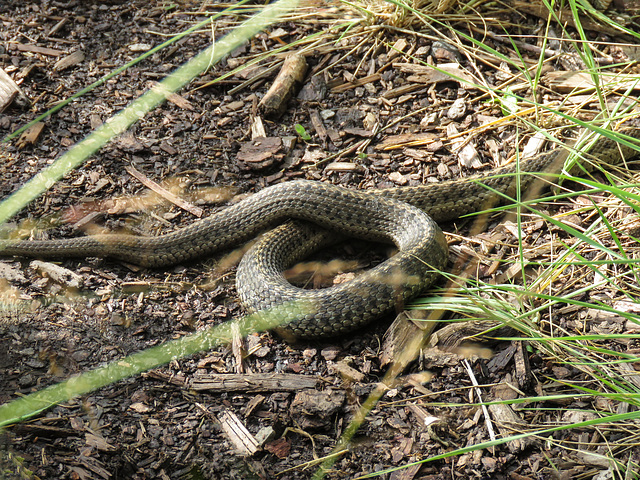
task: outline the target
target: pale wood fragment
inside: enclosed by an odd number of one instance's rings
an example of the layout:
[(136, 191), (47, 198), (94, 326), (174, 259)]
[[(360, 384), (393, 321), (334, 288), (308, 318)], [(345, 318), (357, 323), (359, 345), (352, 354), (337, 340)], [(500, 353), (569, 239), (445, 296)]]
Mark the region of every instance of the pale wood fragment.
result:
[(157, 82), (150, 82), (151, 89), (162, 94), (166, 99), (166, 100), (183, 109), (193, 111), (194, 107), (192, 103), (188, 100), (182, 96), (174, 92), (167, 90), (161, 83)]
[(341, 172), (339, 173), (348, 172), (364, 172), (364, 167), (360, 165), (350, 162), (332, 162), (326, 166), (325, 171), (326, 173), (333, 172)]
[(71, 288), (80, 288), (83, 284), (83, 277), (70, 270), (56, 264), (39, 260), (34, 260), (29, 264), (33, 269), (37, 270), (42, 274), (50, 278), (55, 282)]
[(277, 117), (284, 113), (288, 100), (302, 83), (304, 79), (307, 69), (306, 58), (302, 55), (294, 54), (289, 56), (285, 59), (281, 69), (272, 85), (258, 105), (263, 111), (266, 116)]
[[(539, 2), (524, 1), (514, 0), (511, 6), (517, 11), (533, 15), (546, 21), (549, 19), (549, 9), (543, 3)], [(620, 31), (612, 27), (593, 20), (585, 16), (580, 16), (580, 24), (584, 30), (590, 30), (613, 35), (619, 35)], [(566, 27), (576, 28), (576, 21), (570, 8), (564, 8), (554, 12), (554, 14), (550, 19)]]
[(4, 70), (0, 68), (0, 112), (4, 111), (13, 101), (20, 91), (18, 86), (11, 77)]
[(84, 52), (80, 50), (77, 50), (72, 53), (64, 57), (57, 61), (53, 68), (57, 71), (61, 71), (78, 64), (85, 60), (85, 56)]
[(263, 137), (267, 137), (266, 130), (262, 119), (260, 116), (256, 116), (252, 119), (251, 126), (251, 139), (254, 140)]
[(436, 134), (427, 132), (428, 133), (413, 133), (394, 135), (385, 138), (379, 143), (375, 147), (376, 150), (393, 150), (408, 147), (425, 146), (439, 140), (439, 138)]
[[(513, 436), (527, 431), (529, 427), (516, 412), (515, 413), (509, 404), (490, 404), (489, 409), (492, 419), (503, 437)], [(525, 449), (529, 446), (534, 444), (537, 441), (532, 437), (526, 437), (511, 441), (506, 444), (510, 451), (514, 453)]]
[(395, 320), (385, 333), (382, 350), (380, 357), (381, 366), (385, 366), (393, 362), (396, 366), (399, 374), (410, 362), (414, 360), (430, 334), (437, 323), (432, 321), (424, 321), (430, 313), (423, 310), (413, 310), (411, 311), (404, 311), (397, 315)]
[(201, 217), (203, 213), (203, 209), (194, 205), (175, 195), (166, 189), (147, 177), (132, 166), (127, 166), (125, 169), (129, 174), (138, 180), (144, 185), (149, 188), (162, 197), (198, 217)]
[(218, 418), (220, 422), (222, 430), (234, 446), (235, 448), (241, 455), (250, 456), (256, 453), (259, 449), (259, 443), (251, 433), (246, 428), (235, 414), (229, 410), (225, 410)]
[(399, 38), (393, 45), (391, 49), (387, 54), (388, 61), (392, 60), (403, 53), (405, 49), (408, 45), (408, 43), (405, 38)]
[[(585, 72), (563, 71), (552, 71), (543, 76), (543, 81), (551, 90), (562, 93), (569, 93), (575, 91), (579, 91), (583, 94), (587, 91), (595, 89), (595, 84), (591, 75)], [(598, 75), (601, 88), (611, 91), (626, 91), (630, 89), (636, 90), (640, 90), (640, 82), (637, 75), (633, 75), (613, 74), (601, 71)]]
[(197, 391), (235, 391), (258, 392), (289, 391), (297, 391), (310, 388), (316, 388), (319, 382), (318, 378), (302, 375), (288, 374), (200, 374), (192, 379), (186, 386)]
[(345, 83), (332, 88), (331, 91), (333, 93), (342, 93), (351, 89), (371, 83), (378, 81), (382, 78), (381, 75), (376, 73), (363, 78), (355, 79), (351, 82)]
[(59, 56), (65, 53), (63, 51), (44, 47), (40, 47), (32, 44), (21, 44), (16, 44), (16, 48), (20, 51), (28, 52), (32, 53), (36, 53), (48, 56)]
[(361, 372), (348, 365), (345, 361), (340, 361), (335, 363), (330, 364), (330, 369), (333, 370), (341, 376), (344, 380), (352, 382), (363, 382), (366, 376)]

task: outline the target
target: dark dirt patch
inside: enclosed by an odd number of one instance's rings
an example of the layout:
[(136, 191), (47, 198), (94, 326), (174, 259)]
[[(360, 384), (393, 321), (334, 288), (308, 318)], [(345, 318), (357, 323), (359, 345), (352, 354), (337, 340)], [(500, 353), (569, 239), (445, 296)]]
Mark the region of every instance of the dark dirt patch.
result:
[[(412, 62), (387, 46), (405, 40), (414, 58), (429, 59), (432, 39), (380, 30), (375, 37), (365, 33), (344, 39), (334, 48), (324, 47), (306, 57), (312, 74), (331, 64), (321, 77), (307, 78), (304, 99), (293, 99), (281, 120), (264, 120), (270, 138), (296, 137), (294, 124), (301, 124), (312, 136), (309, 145), (299, 141), (288, 154), (256, 167), (237, 160), (236, 154), (251, 140), (252, 118), (275, 73), (232, 93), (245, 79), (234, 77), (205, 88), (181, 93), (192, 107), (166, 102), (19, 213), (10, 228), (34, 229), (43, 237), (73, 236), (103, 227), (150, 235), (194, 222), (195, 216), (151, 194), (125, 170), (131, 167), (211, 213), (220, 193), (247, 193), (281, 181), (304, 178), (364, 188), (417, 184), (473, 174), (476, 164), (462, 165), (441, 142), (384, 152), (375, 148), (385, 137), (431, 132), (444, 138), (447, 123), (461, 130), (482, 124), (489, 117), (502, 115), (499, 108), (469, 101), (463, 114), (449, 110), (455, 100), (478, 94), (450, 81), (420, 85), (391, 61)], [(344, 429), (387, 371), (381, 363), (381, 340), (391, 318), (346, 338), (290, 345), (272, 334), (250, 335), (242, 365), (227, 347), (172, 361), (169, 365), (59, 405), (24, 423), (10, 427), (0, 440), (0, 458), (9, 478), (20, 478), (19, 456), (38, 478), (277, 478), (310, 478), (312, 474), (298, 466), (331, 453)], [(100, 259), (64, 260), (61, 265), (83, 277), (83, 287), (75, 292), (48, 277), (26, 260), (5, 260), (19, 276), (0, 284), (28, 305), (28, 310), (6, 312), (0, 325), (0, 404), (138, 351), (240, 316), (231, 270), (220, 274), (219, 257), (161, 270), (142, 270)], [(159, 2), (4, 2), (0, 6), (0, 65), (16, 79), (31, 104), (22, 108), (16, 103), (0, 116), (0, 135), (9, 134), (60, 101), (137, 56), (140, 45), (155, 45), (202, 18), (199, 2), (182, 2), (173, 6)], [(399, 381), (369, 415), (350, 446), (328, 473), (327, 478), (346, 478), (401, 465), (489, 439), (480, 409), (469, 405), (469, 378), (458, 357), (425, 356), (405, 373), (433, 372), (428, 384), (411, 375)], [(18, 148), (15, 140), (6, 145), (0, 166), (0, 198), (5, 198), (66, 150), (172, 70), (209, 45), (210, 31), (191, 36), (133, 67), (48, 118), (37, 142)], [(566, 478), (591, 478), (599, 471), (595, 466), (563, 459), (564, 450), (535, 443), (521, 449), (504, 447), (426, 464), (405, 478), (555, 478), (549, 458)], [(556, 365), (536, 353), (504, 343), (491, 361), (472, 354), (472, 368), (480, 384), (518, 385), (526, 396), (561, 391), (539, 379), (554, 375), (577, 382), (586, 378), (578, 369)], [(316, 388), (210, 391), (195, 389), (191, 381), (206, 374), (308, 375), (318, 380)], [(515, 151), (516, 131), (508, 125), (475, 137), (479, 166), (495, 166)], [(252, 457), (239, 456), (221, 426), (221, 416), (232, 411), (254, 436), (271, 434)], [(280, 47), (281, 38), (262, 34), (193, 83), (200, 86), (267, 49)], [(320, 29), (314, 22), (282, 24), (289, 42)], [(507, 258), (517, 247), (516, 238), (501, 230), (496, 258)], [(53, 69), (58, 59), (78, 49), (85, 59), (61, 72)], [(365, 266), (372, 261), (358, 244), (337, 249)], [(451, 256), (454, 261), (465, 249), (482, 254), (482, 236), (475, 236)], [(526, 424), (556, 419), (531, 409), (520, 413)], [(498, 70), (484, 64), (484, 80), (494, 86), (502, 81)], [(567, 319), (574, 311), (558, 311), (559, 321), (579, 332), (582, 327)], [(527, 358), (533, 373), (520, 379), (517, 362)], [(497, 275), (490, 258), (477, 268), (480, 275)], [(515, 393), (487, 387), (485, 401)], [(537, 21), (513, 14), (523, 29), (532, 28)], [(312, 163), (342, 151), (346, 153), (316, 167)], [(424, 427), (426, 415), (439, 418), (433, 427)], [(349, 81), (373, 76), (375, 80), (354, 86)], [(469, 222), (461, 221), (447, 229), (456, 233)], [(566, 433), (564, 440), (582, 440), (579, 434)], [(549, 234), (531, 232), (532, 243)], [(456, 53), (436, 48), (443, 59)], [(229, 27), (220, 21), (216, 36)], [(375, 133), (378, 126), (388, 126), (383, 135)], [(507, 47), (486, 41), (507, 54)], [(60, 52), (42, 53), (33, 46)]]

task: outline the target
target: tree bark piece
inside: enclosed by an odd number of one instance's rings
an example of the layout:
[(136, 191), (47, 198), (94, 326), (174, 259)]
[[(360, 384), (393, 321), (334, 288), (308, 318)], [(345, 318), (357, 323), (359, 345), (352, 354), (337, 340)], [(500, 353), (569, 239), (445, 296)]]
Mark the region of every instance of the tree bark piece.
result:
[(301, 55), (295, 54), (289, 56), (285, 59), (282, 67), (274, 82), (259, 104), (259, 106), (267, 117), (273, 117), (277, 118), (283, 114), (286, 108), (287, 102), (302, 83), (307, 69), (307, 65), (305, 57)]

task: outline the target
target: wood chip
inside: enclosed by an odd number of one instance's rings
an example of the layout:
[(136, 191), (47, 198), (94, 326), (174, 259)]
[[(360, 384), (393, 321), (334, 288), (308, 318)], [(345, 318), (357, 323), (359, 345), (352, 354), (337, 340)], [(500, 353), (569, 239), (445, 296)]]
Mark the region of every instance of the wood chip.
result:
[(290, 453), (291, 446), (291, 442), (286, 438), (280, 438), (269, 443), (265, 445), (264, 449), (274, 455), (280, 459), (283, 459), (288, 457)]
[(37, 122), (30, 127), (22, 133), (19, 139), (17, 140), (16, 145), (21, 149), (31, 144), (35, 144), (37, 140), (45, 125), (45, 122)]
[[(488, 406), (492, 419), (504, 438), (505, 437), (525, 432), (529, 429), (529, 425), (521, 419), (521, 417), (512, 409), (510, 405), (504, 404), (493, 404)], [(527, 447), (536, 443), (535, 437), (526, 437), (517, 440), (511, 441), (506, 444), (510, 451), (513, 453), (526, 449)]]
[(176, 93), (167, 90), (161, 83), (155, 82), (150, 82), (151, 88), (155, 91), (162, 94), (169, 102), (185, 110), (193, 111), (194, 107), (192, 103), (182, 96)]
[(428, 133), (417, 133), (415, 134), (411, 133), (407, 134), (393, 135), (385, 138), (379, 143), (375, 147), (376, 150), (393, 150), (407, 147), (426, 146), (439, 140), (439, 137), (435, 134), (427, 132)]
[(192, 204), (184, 200), (170, 192), (166, 189), (144, 175), (132, 166), (127, 166), (125, 169), (129, 174), (138, 180), (144, 185), (149, 188), (162, 197), (174, 204), (198, 217), (203, 216), (203, 209)]
[(222, 430), (238, 452), (242, 455), (246, 456), (250, 456), (256, 453), (259, 449), (259, 443), (251, 433), (247, 429), (236, 415), (232, 411), (226, 410), (218, 417)]
[(55, 35), (60, 29), (68, 23), (69, 19), (68, 17), (63, 17), (55, 26), (51, 28), (47, 34), (47, 36), (51, 37)]
[(345, 380), (351, 382), (363, 382), (365, 379), (365, 375), (361, 372), (355, 369), (350, 366), (343, 360), (332, 364), (330, 364), (330, 368), (336, 372)]
[(462, 147), (457, 153), (458, 163), (462, 166), (468, 168), (478, 169), (483, 167), (482, 160), (481, 162), (480, 156), (476, 148), (470, 143), (465, 143)]
[(407, 47), (408, 43), (405, 38), (400, 38), (395, 42), (387, 55), (387, 60), (388, 62), (400, 55), (404, 52), (405, 48)]
[(351, 82), (345, 83), (332, 88), (331, 91), (333, 93), (342, 93), (354, 88), (378, 81), (382, 78), (381, 75), (376, 73), (359, 79), (355, 79)]
[[(402, 311), (387, 330), (384, 335), (382, 351), (380, 355), (381, 366), (385, 366), (393, 362), (397, 365), (399, 373), (413, 360), (433, 329), (437, 323), (429, 321), (424, 321), (428, 312), (422, 310)], [(414, 319), (419, 320), (414, 323)]]
[(294, 54), (287, 57), (284, 61), (283, 65), (274, 82), (259, 104), (259, 106), (267, 117), (278, 117), (284, 113), (288, 101), (298, 88), (303, 83), (307, 68), (306, 58), (302, 55)]
[(296, 394), (290, 406), (290, 413), (295, 422), (303, 429), (327, 427), (333, 423), (333, 418), (334, 414), (342, 409), (346, 398), (346, 394), (344, 390), (331, 389), (320, 391), (311, 389), (307, 389)]
[(391, 99), (399, 97), (418, 90), (425, 89), (425, 85), (417, 83), (412, 83), (404, 85), (394, 88), (387, 91), (382, 94), (382, 98), (387, 99)]
[(405, 185), (409, 182), (408, 181), (407, 177), (396, 171), (394, 171), (389, 174), (389, 180), (398, 185), (403, 186), (401, 185)]
[(85, 60), (85, 55), (83, 51), (78, 50), (64, 57), (57, 61), (53, 68), (57, 71), (61, 71), (80, 63)]
[(263, 404), (266, 399), (266, 397), (257, 393), (256, 395), (252, 395), (248, 402), (246, 404), (242, 412), (245, 418), (251, 416), (256, 409)]
[(346, 128), (342, 131), (349, 135), (358, 136), (366, 138), (371, 138), (376, 134), (371, 130), (360, 128)]
[(145, 52), (151, 49), (152, 45), (151, 44), (141, 43), (135, 43), (137, 44), (132, 44), (129, 46), (129, 50), (133, 52)]
[(447, 63), (438, 65), (434, 67), (426, 65), (403, 63), (393, 63), (394, 67), (405, 73), (412, 74), (407, 77), (407, 82), (419, 83), (424, 85), (428, 85), (448, 81), (453, 81), (457, 82), (462, 86), (466, 88), (473, 88), (477, 82), (474, 77), (465, 70), (457, 63)]
[(516, 342), (517, 348), (515, 358), (515, 377), (518, 383), (518, 387), (527, 391), (534, 381), (533, 375), (530, 368), (529, 359), (529, 353), (526, 349), (525, 343), (521, 341)]
[(18, 50), (25, 52), (36, 53), (48, 56), (59, 56), (64, 54), (64, 52), (60, 50), (50, 49), (52, 48), (41, 47), (31, 44), (16, 44)]
[(267, 137), (266, 130), (262, 119), (260, 116), (256, 116), (252, 119), (251, 126), (251, 140), (255, 140), (261, 137)]
[(327, 84), (324, 75), (318, 74), (311, 77), (311, 78), (302, 88), (298, 96), (298, 100), (305, 102), (319, 102), (325, 99), (327, 91)]
[(522, 159), (526, 159), (530, 158), (534, 156), (540, 152), (543, 146), (546, 141), (546, 136), (541, 132), (536, 132), (529, 140), (523, 149), (522, 148), (521, 157)]
[(4, 70), (0, 68), (0, 112), (4, 111), (13, 101), (20, 91), (19, 87), (13, 80)]
[[(96, 458), (80, 455), (77, 460), (81, 465), (95, 474), (105, 479), (113, 478), (113, 474), (103, 467), (105, 465)], [(97, 478), (93, 475), (88, 475), (87, 478)]]
[(86, 433), (85, 436), (86, 445), (96, 448), (101, 451), (106, 452), (111, 452), (115, 451), (119, 448), (111, 444), (105, 439), (103, 437), (90, 433)]
[(195, 376), (188, 387), (197, 391), (241, 391), (252, 392), (297, 391), (310, 388), (316, 388), (319, 379), (303, 375), (288, 374), (200, 374)]
[(20, 269), (14, 266), (4, 262), (0, 262), (0, 279), (4, 279), (10, 282), (26, 282), (27, 280)]
[(328, 135), (327, 130), (325, 126), (318, 110), (312, 110), (310, 116), (311, 121), (314, 128), (316, 132), (320, 138), (322, 142), (326, 142), (326, 140)]
[(332, 162), (325, 167), (325, 172), (329, 173), (334, 172), (364, 172), (364, 168), (360, 165), (354, 163), (348, 162)]
[(36, 270), (50, 278), (55, 282), (71, 288), (80, 288), (83, 283), (83, 277), (68, 269), (52, 263), (38, 260), (30, 261), (30, 267)]
[(463, 118), (467, 111), (466, 100), (462, 97), (455, 100), (451, 106), (447, 111), (447, 117), (453, 120), (457, 120)]
[(281, 137), (260, 137), (244, 143), (242, 145), (236, 156), (236, 159), (246, 164), (249, 169), (257, 170), (272, 166), (276, 163), (282, 161), (285, 155), (283, 151), (283, 143)]
[(483, 167), (479, 154), (475, 148), (470, 142), (471, 138), (463, 138), (458, 136), (458, 131), (453, 123), (447, 126), (447, 136), (453, 139), (451, 143), (451, 148), (456, 154), (458, 162), (463, 167), (476, 169)]
[[(586, 91), (595, 90), (595, 84), (591, 75), (585, 72), (563, 71), (552, 71), (543, 76), (543, 83), (548, 86), (551, 90), (561, 93), (568, 93), (579, 90), (582, 95)], [(608, 91), (626, 91), (630, 89), (635, 91), (640, 90), (640, 82), (637, 75), (609, 74), (605, 72), (601, 72), (599, 76), (600, 87)]]

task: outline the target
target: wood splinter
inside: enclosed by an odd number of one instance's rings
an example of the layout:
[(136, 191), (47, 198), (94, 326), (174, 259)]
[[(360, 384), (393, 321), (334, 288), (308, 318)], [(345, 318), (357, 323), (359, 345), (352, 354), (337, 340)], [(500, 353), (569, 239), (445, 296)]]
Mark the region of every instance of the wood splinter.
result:
[(298, 53), (285, 58), (283, 65), (274, 82), (259, 104), (259, 106), (267, 117), (277, 118), (284, 113), (288, 101), (304, 80), (307, 68), (306, 58)]

